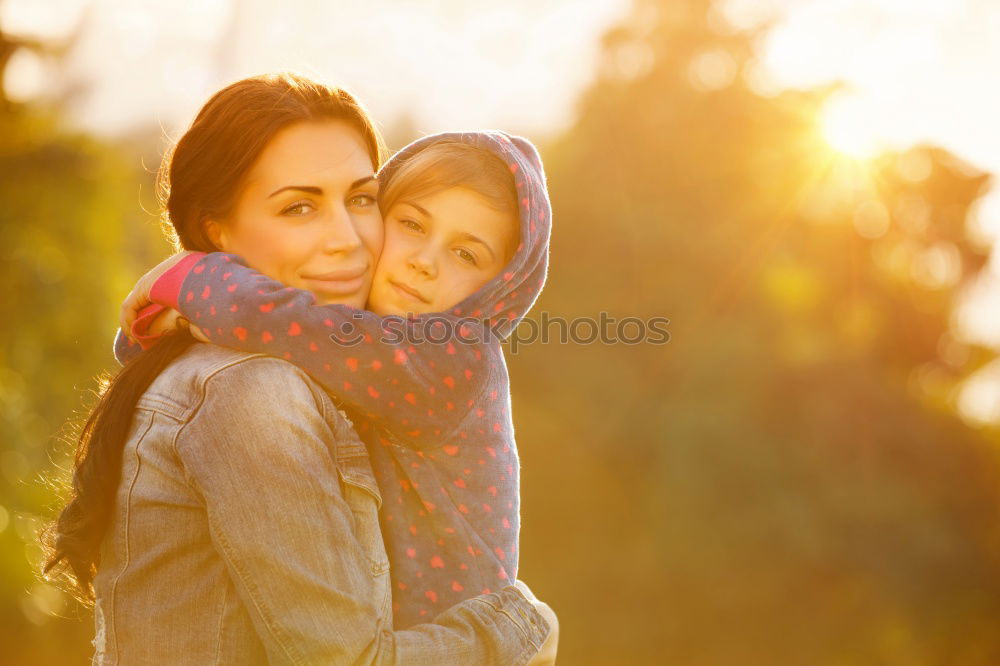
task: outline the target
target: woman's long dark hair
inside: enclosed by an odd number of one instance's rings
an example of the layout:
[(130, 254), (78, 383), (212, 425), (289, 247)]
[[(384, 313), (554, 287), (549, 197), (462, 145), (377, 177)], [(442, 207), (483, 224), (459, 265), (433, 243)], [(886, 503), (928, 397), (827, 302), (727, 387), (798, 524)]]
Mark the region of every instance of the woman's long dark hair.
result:
[[(204, 229), (205, 219), (225, 217), (234, 205), (244, 179), (266, 145), (280, 130), (300, 122), (334, 120), (352, 125), (365, 141), (374, 169), (378, 169), (385, 154), (381, 138), (362, 106), (348, 93), (288, 72), (243, 79), (219, 91), (205, 104), (186, 133), (164, 157), (158, 175), (158, 191), (163, 208), (164, 228), (177, 248), (209, 252), (217, 250)], [(69, 501), (42, 538), (48, 552), (44, 572), (63, 567), (83, 600), (93, 599), (93, 581), (99, 562), (100, 545), (110, 523), (121, 472), (122, 457), (136, 403), (159, 373), (195, 341), (186, 331), (171, 333), (127, 364), (102, 391), (79, 435)]]

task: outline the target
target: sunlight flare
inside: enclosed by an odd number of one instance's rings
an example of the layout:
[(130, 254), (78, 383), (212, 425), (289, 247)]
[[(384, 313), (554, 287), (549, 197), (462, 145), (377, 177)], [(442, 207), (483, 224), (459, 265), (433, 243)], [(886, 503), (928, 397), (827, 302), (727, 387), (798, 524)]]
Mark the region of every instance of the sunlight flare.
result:
[(833, 149), (843, 154), (856, 159), (869, 159), (879, 151), (879, 140), (872, 121), (871, 111), (867, 109), (858, 97), (848, 96), (837, 96), (830, 100), (822, 112), (820, 120), (824, 138)]

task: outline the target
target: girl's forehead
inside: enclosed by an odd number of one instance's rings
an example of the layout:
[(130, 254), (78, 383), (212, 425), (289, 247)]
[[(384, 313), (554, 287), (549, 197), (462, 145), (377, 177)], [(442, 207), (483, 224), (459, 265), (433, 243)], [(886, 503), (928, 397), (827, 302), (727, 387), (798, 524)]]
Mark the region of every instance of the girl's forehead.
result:
[(481, 195), (470, 189), (463, 187), (457, 186), (442, 189), (409, 197), (403, 196), (400, 202), (422, 210), (426, 214), (433, 217), (456, 217), (462, 214), (473, 217), (467, 223), (476, 224), (475, 217), (488, 215), (489, 212), (496, 212)]

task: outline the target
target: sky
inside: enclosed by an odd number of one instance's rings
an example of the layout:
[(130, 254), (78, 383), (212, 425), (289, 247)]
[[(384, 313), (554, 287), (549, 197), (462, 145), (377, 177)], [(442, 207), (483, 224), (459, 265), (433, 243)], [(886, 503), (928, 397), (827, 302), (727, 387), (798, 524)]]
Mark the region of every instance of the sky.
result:
[[(406, 115), (411, 134), (474, 127), (499, 127), (537, 138), (558, 132), (572, 122), (575, 99), (594, 77), (602, 32), (630, 13), (630, 0), (369, 0), (365, 2), (321, 0), (171, 0), (0, 0), (0, 24), (8, 32), (59, 42), (82, 25), (66, 64), (58, 70), (23, 50), (15, 54), (6, 71), (7, 94), (22, 100), (84, 84), (73, 106), (75, 123), (98, 134), (115, 135), (156, 122), (168, 136), (178, 136), (208, 95), (229, 81), (263, 71), (292, 68), (353, 90), (387, 130)], [(831, 101), (825, 116), (827, 135), (837, 148), (862, 156), (884, 149), (931, 143), (946, 148), (973, 166), (1000, 175), (1000, 133), (992, 127), (1000, 112), (1000, 0), (720, 0), (716, 17), (722, 25), (750, 28), (768, 19), (775, 25), (761, 40), (751, 82), (763, 94), (842, 81), (846, 91)], [(988, 272), (969, 294), (956, 323), (968, 339), (1000, 348), (1000, 259), (996, 250)], [(1000, 239), (1000, 184), (977, 204), (971, 219), (973, 231), (989, 243)], [(1000, 404), (1000, 361), (980, 374), (981, 385), (963, 408), (973, 418)]]
[[(8, 32), (61, 37), (83, 21), (83, 35), (73, 46), (68, 68), (51, 72), (26, 52), (19, 53), (8, 69), (9, 91), (27, 97), (42, 89), (84, 81), (90, 89), (74, 108), (81, 125), (102, 133), (119, 133), (155, 121), (170, 130), (180, 130), (210, 93), (228, 81), (262, 71), (292, 67), (355, 90), (384, 125), (405, 113), (415, 120), (417, 130), (431, 132), (463, 126), (499, 126), (529, 133), (555, 133), (571, 121), (574, 100), (593, 77), (601, 33), (630, 12), (630, 0), (508, 0), (502, 4), (483, 0), (370, 0), (366, 1), (288, 0), (280, 5), (265, 0), (0, 0), (0, 23)], [(758, 47), (762, 88), (809, 87), (835, 80), (845, 81), (851, 89), (832, 104), (842, 134), (861, 151), (930, 141), (945, 146), (973, 164), (1000, 174), (1000, 132), (989, 132), (992, 120), (1000, 116), (1000, 87), (991, 84), (1000, 63), (1000, 3), (995, 0), (720, 0), (720, 16), (731, 25), (749, 27), (769, 18), (778, 23)], [(999, 218), (991, 223), (992, 235), (1000, 235)]]
[[(86, 21), (86, 30), (61, 78), (88, 81), (93, 91), (75, 107), (78, 122), (101, 133), (118, 133), (154, 120), (170, 129), (181, 129), (211, 92), (230, 81), (264, 71), (291, 68), (353, 90), (385, 126), (404, 114), (412, 118), (418, 131), (431, 132), (460, 127), (495, 126), (532, 133), (555, 131), (569, 119), (575, 94), (587, 84), (596, 61), (600, 34), (629, 9), (621, 0), (471, 2), (467, 0), (332, 2), (328, 0), (290, 0), (279, 5), (268, 0), (174, 0), (169, 3), (133, 0), (0, 0), (1, 21), (10, 30), (53, 33), (71, 30), (76, 21)], [(23, 87), (30, 89), (41, 78), (26, 61)], [(59, 25), (53, 25), (49, 17), (60, 14)], [(128, 99), (123, 99), (122, 87), (129, 89)]]

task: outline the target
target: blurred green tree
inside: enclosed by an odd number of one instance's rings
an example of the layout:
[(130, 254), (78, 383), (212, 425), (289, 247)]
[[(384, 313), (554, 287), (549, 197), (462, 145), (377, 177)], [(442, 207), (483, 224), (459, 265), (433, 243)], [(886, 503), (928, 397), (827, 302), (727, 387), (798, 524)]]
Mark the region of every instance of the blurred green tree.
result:
[[(117, 367), (110, 350), (119, 304), (140, 271), (168, 249), (153, 218), (142, 211), (151, 205), (152, 178), (140, 165), (134, 145), (128, 151), (65, 129), (60, 105), (15, 103), (4, 96), (0, 110), (0, 282), (6, 290), (0, 304), (0, 424), (0, 633), (4, 664), (83, 663), (89, 658), (92, 626), (89, 614), (55, 588), (40, 581), (33, 569), (41, 556), (35, 532), (57, 503), (43, 476), (51, 476), (51, 466), (68, 467), (74, 423), (86, 414), (99, 373)], [(53, 58), (41, 43), (0, 33), (0, 66), (19, 48), (36, 49)]]
[(1000, 560), (997, 513), (1000, 488), (993, 442), (958, 419), (951, 400), (958, 382), (994, 355), (961, 342), (950, 326), (960, 293), (984, 265), (987, 250), (970, 241), (965, 225), (968, 210), (990, 180), (940, 149), (926, 146), (864, 162), (835, 153), (821, 138), (818, 112), (837, 87), (767, 96), (753, 91), (755, 34), (729, 29), (710, 0), (637, 0), (632, 17), (606, 34), (600, 76), (579, 103), (577, 123), (545, 151), (554, 211), (551, 279), (538, 308), (563, 317), (669, 316), (672, 339), (668, 345), (532, 345), (511, 357), (514, 404), (524, 468), (523, 575), (562, 615), (562, 657), (572, 664), (1000, 664)]

